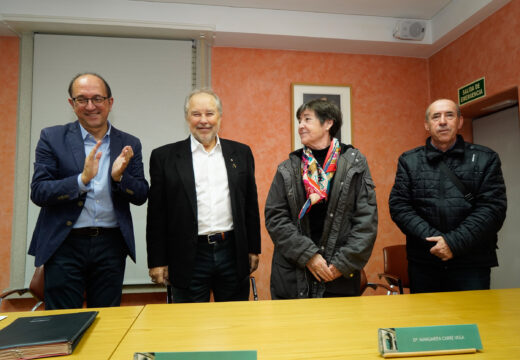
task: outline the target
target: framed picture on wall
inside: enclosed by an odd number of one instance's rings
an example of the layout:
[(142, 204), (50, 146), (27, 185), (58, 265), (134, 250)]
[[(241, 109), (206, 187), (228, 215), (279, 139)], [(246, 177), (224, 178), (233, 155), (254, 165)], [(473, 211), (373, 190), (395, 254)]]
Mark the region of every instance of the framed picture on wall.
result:
[(291, 140), (292, 151), (302, 147), (298, 130), (298, 121), (296, 118), (297, 109), (304, 103), (317, 98), (325, 99), (334, 102), (341, 110), (343, 118), (343, 124), (335, 136), (343, 143), (348, 144), (352, 144), (351, 129), (351, 86), (340, 84), (327, 85), (329, 84), (296, 83), (291, 83), (291, 129), (292, 133)]

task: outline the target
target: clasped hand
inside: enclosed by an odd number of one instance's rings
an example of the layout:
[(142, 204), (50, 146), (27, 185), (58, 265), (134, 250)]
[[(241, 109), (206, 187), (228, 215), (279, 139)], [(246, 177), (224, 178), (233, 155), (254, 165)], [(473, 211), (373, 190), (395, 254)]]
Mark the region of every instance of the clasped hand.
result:
[(159, 267), (150, 268), (149, 271), (149, 275), (153, 283), (161, 284), (165, 284), (169, 281), (168, 266), (161, 266)]
[(328, 282), (334, 280), (338, 278), (342, 275), (340, 271), (332, 264), (328, 265), (326, 261), (321, 254), (317, 253), (307, 262), (306, 266), (313, 275), (318, 281), (323, 281)]
[(435, 236), (431, 237), (427, 237), (426, 240), (432, 242), (436, 242), (436, 244), (430, 249), (430, 253), (436, 256), (442, 260), (442, 261), (446, 261), (451, 259), (453, 258), (453, 254), (449, 246), (445, 240), (442, 236)]

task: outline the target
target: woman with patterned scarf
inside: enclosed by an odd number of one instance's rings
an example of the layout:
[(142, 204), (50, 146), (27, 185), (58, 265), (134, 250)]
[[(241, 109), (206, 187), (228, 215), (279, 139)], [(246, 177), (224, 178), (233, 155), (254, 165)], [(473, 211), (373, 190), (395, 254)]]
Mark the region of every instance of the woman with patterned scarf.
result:
[(273, 299), (312, 298), (346, 296), (356, 296), (360, 294), (360, 271), (369, 259), (377, 233), (377, 207), (373, 181), (365, 157), (356, 149), (349, 145), (342, 144), (334, 135), (338, 133), (342, 123), (342, 114), (338, 107), (330, 101), (316, 99), (302, 105), (297, 112), (298, 130), (303, 148), (292, 152), (287, 159), (279, 165), (270, 189), (265, 207), (265, 217), (266, 227), (274, 244), (271, 278), (271, 295)]

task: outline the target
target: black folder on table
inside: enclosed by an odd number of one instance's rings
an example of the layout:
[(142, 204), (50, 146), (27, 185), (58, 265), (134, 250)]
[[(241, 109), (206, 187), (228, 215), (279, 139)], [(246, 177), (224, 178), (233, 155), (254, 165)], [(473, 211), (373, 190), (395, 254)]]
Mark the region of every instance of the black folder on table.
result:
[(97, 311), (88, 311), (55, 315), (23, 317), (17, 319), (0, 331), (0, 360), (9, 359), (31, 359), (45, 357), (71, 354), (85, 332), (95, 319), (98, 313)]

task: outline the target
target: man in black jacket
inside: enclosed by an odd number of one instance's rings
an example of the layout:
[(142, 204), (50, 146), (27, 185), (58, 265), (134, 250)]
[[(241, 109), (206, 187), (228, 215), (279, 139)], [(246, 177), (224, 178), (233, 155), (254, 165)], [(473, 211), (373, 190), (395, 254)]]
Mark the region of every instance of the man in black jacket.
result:
[(209, 89), (193, 90), (187, 97), (185, 103), (185, 116), (191, 135), (185, 140), (159, 147), (152, 152), (150, 160), (150, 175), (151, 183), (148, 206), (147, 223), (147, 243), (149, 274), (153, 282), (160, 283), (171, 282), (173, 302), (208, 302), (212, 291), (215, 301), (228, 301), (245, 300), (249, 299), (249, 274), (257, 269), (261, 245), (259, 212), (252, 151), (247, 145), (221, 138), (217, 135), (220, 127), (223, 106), (217, 95)]
[(505, 186), (498, 154), (486, 147), (465, 142), (457, 133), (464, 123), (459, 108), (452, 100), (441, 99), (431, 103), (426, 112), (425, 128), (430, 134), (425, 145), (403, 153), (399, 159), (395, 182), (389, 200), (391, 218), (406, 236), (411, 293), (484, 289), (490, 288), (490, 268), (498, 265), (496, 252), (497, 244), (497, 233), (505, 220), (507, 204)]

